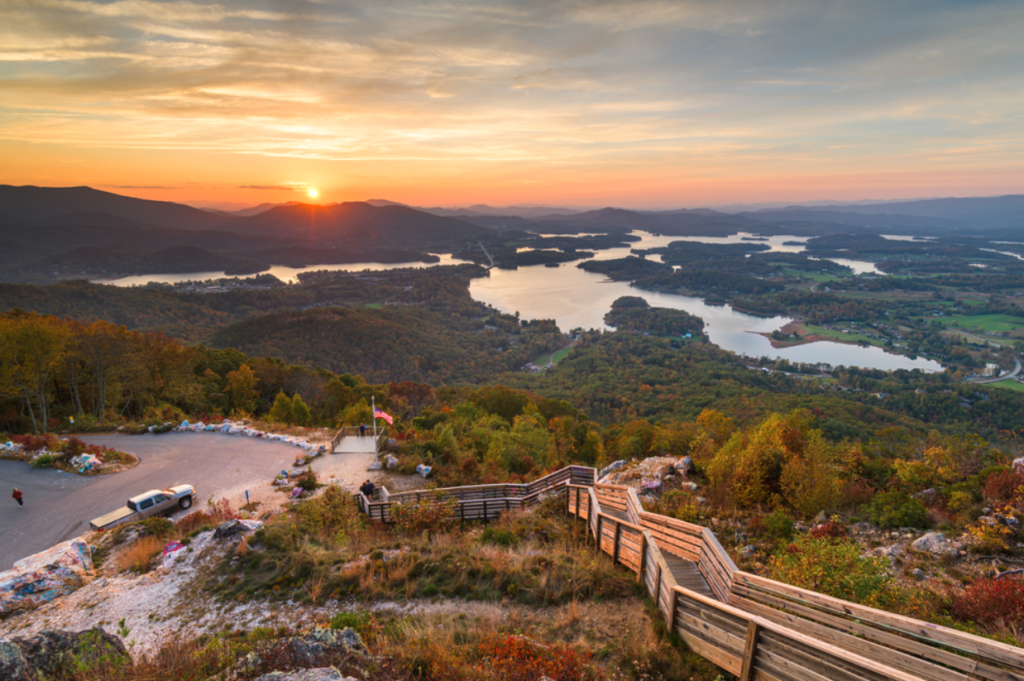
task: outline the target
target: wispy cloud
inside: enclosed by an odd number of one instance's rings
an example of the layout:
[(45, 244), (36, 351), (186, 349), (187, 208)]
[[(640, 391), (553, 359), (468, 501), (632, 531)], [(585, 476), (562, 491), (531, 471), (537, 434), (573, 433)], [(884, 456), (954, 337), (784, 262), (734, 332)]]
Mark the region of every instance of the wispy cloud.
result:
[[(777, 170), (811, 174), (839, 163), (888, 165), (983, 163), (986, 154), (1024, 157), (1024, 134), (1019, 113), (1024, 105), (1024, 4), (1003, 2), (840, 0), (664, 0), (477, 3), (459, 0), (438, 4), (408, 0), (380, 3), (280, 0), (258, 6), (250, 2), (7, 0), (0, 9), (0, 141), (89, 149), (193, 151), (346, 164), (390, 164), (395, 173), (407, 162), (507, 165), (510, 172), (564, 167), (564, 172), (644, 166), (667, 176), (705, 162), (736, 177)], [(272, 182), (245, 188), (282, 188)]]

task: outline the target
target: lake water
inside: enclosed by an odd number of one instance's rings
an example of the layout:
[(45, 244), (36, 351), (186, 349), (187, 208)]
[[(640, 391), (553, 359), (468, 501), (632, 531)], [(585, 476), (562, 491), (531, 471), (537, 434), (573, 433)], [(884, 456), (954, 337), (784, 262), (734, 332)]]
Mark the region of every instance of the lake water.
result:
[[(284, 266), (273, 266), (260, 274), (271, 274), (286, 283), (293, 284), (298, 283), (298, 273), (322, 270), (329, 271), (379, 271), (400, 268), (419, 268), (458, 264), (465, 262), (454, 258), (449, 254), (439, 254), (440, 263), (426, 263), (418, 262), (383, 264), (379, 263), (358, 263), (323, 265), (315, 265), (303, 268), (296, 268)], [(198, 282), (239, 276), (239, 279), (256, 275), (228, 275), (223, 271), (176, 274), (154, 274), (130, 276), (109, 280), (96, 280), (92, 282), (122, 287), (143, 286), (149, 283), (173, 284), (194, 281)]]
[[(865, 347), (822, 341), (784, 349), (774, 349), (768, 339), (760, 335), (778, 329), (792, 320), (787, 317), (761, 317), (738, 312), (727, 306), (712, 306), (695, 297), (645, 291), (631, 287), (625, 282), (611, 282), (602, 275), (583, 271), (573, 262), (554, 267), (532, 266), (511, 270), (491, 269), (488, 277), (472, 279), (469, 290), (473, 298), (509, 313), (518, 311), (526, 319), (554, 319), (563, 331), (579, 328), (608, 329), (603, 320), (613, 301), (623, 295), (641, 296), (652, 306), (684, 310), (703, 319), (710, 340), (724, 349), (751, 357), (784, 358), (794, 362), (855, 366), (888, 370), (902, 369), (943, 370), (935, 361), (890, 354), (877, 347)], [(628, 256), (632, 250), (666, 246), (674, 241), (692, 241), (704, 243), (745, 243), (766, 244), (775, 252), (803, 252), (807, 237), (773, 236), (752, 241), (742, 239), (753, 235), (740, 233), (725, 237), (689, 237), (667, 236), (633, 231), (641, 239), (625, 247), (597, 251), (594, 260), (609, 260)], [(297, 283), (297, 274), (304, 271), (377, 271), (402, 267), (429, 267), (461, 263), (449, 255), (442, 255), (438, 264), (410, 263), (387, 264), (359, 263), (340, 265), (315, 265), (308, 268), (273, 267), (267, 272), (288, 283)], [(173, 283), (223, 278), (223, 271), (186, 274), (144, 275), (99, 282), (119, 286), (143, 285), (149, 282)], [(835, 260), (859, 273), (879, 273), (872, 263), (848, 260)], [(648, 256), (659, 262), (661, 256)]]
[(784, 358), (794, 362), (855, 366), (888, 370), (903, 369), (942, 370), (941, 365), (934, 361), (891, 354), (877, 347), (866, 347), (823, 341), (782, 349), (773, 348), (769, 340), (759, 334), (772, 332), (793, 320), (788, 317), (762, 317), (738, 312), (727, 306), (706, 305), (701, 298), (647, 291), (631, 287), (627, 282), (612, 282), (602, 275), (587, 272), (576, 267), (576, 263), (566, 263), (555, 269), (542, 266), (522, 267), (515, 271), (492, 269), (489, 277), (473, 279), (470, 285), (471, 297), (509, 313), (519, 312), (525, 318), (553, 318), (563, 331), (579, 328), (608, 328), (602, 320), (614, 300), (626, 295), (643, 297), (651, 306), (683, 310), (704, 319), (709, 340), (724, 349), (751, 357)]

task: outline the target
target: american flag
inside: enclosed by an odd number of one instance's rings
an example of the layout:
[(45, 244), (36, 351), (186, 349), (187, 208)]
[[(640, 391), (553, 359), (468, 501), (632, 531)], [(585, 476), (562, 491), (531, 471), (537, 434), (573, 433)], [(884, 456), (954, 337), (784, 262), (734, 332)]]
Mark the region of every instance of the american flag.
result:
[(391, 425), (393, 425), (393, 418), (379, 408), (375, 408), (374, 413), (374, 418), (380, 418), (386, 421)]

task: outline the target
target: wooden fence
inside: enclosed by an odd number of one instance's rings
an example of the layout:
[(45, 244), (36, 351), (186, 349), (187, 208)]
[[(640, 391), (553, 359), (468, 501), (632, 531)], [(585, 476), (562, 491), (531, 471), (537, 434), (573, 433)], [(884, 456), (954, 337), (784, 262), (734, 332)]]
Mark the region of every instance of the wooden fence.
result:
[(738, 570), (712, 532), (706, 528), (644, 511), (633, 489), (617, 486), (568, 484), (567, 511), (577, 519), (585, 520), (596, 546), (619, 564), (638, 574), (672, 630), (681, 636), (691, 649), (742, 680), (759, 679), (770, 681), (857, 681), (880, 679), (947, 681), (986, 679), (993, 681), (1024, 681), (1024, 649), (794, 587)]
[(355, 495), (361, 510), (372, 519), (387, 522), (392, 522), (392, 509), (396, 504), (411, 503), (444, 503), (454, 499), (457, 503), (456, 513), (462, 521), (486, 520), (494, 518), (505, 512), (518, 512), (535, 504), (542, 495), (561, 490), (566, 484), (587, 485), (595, 484), (596, 469), (579, 466), (569, 466), (527, 484), (498, 484), (441, 488), (433, 490), (389, 493), (385, 486), (380, 487), (375, 499), (369, 499), (363, 494)]

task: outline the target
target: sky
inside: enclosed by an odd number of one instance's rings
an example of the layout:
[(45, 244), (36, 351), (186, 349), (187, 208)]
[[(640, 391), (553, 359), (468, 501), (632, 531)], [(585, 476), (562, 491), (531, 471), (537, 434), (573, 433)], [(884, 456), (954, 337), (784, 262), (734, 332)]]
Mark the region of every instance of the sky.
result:
[(256, 2), (0, 0), (0, 184), (93, 187), (127, 195), (228, 208), (293, 200), (341, 201), (377, 198), (424, 206), (482, 203), (673, 208), (742, 203), (1001, 195), (1024, 192), (1024, 2), (916, 0), (585, 1), (275, 0)]

